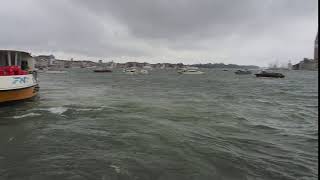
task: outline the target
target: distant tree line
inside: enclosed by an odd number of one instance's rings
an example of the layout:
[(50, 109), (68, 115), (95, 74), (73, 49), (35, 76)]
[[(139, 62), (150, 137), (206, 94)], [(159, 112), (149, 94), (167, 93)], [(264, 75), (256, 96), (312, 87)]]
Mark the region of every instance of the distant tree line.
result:
[(193, 67), (204, 68), (224, 68), (228, 69), (226, 68), (245, 69), (259, 69), (259, 66), (249, 65), (241, 65), (231, 64), (217, 63), (211, 64), (213, 63), (209, 63), (207, 64), (196, 64), (192, 65)]

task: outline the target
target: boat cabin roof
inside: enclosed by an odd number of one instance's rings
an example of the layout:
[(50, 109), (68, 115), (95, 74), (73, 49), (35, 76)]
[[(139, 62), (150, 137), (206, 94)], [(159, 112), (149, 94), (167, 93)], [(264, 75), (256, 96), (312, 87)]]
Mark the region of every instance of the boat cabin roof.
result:
[(4, 50), (0, 49), (0, 53), (6, 53), (10, 52), (11, 53), (17, 53), (24, 54), (24, 55), (32, 57), (30, 53), (24, 51), (16, 50)]

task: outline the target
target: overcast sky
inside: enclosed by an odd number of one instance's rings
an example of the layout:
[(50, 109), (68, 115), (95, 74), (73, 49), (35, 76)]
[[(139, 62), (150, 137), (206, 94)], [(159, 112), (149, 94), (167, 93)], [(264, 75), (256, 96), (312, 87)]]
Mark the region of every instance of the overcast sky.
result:
[(272, 62), (286, 63), (290, 60), (297, 63), (304, 57), (313, 58), (313, 45), (318, 27), (318, 0), (166, 0), (9, 0), (1, 2), (0, 11), (0, 49), (18, 49), (30, 51), (33, 55), (42, 54), (53, 54), (60, 58), (67, 58), (98, 60), (98, 59), (113, 60), (120, 62), (129, 61), (166, 62), (198, 63), (217, 62), (243, 64), (251, 64), (265, 66)]

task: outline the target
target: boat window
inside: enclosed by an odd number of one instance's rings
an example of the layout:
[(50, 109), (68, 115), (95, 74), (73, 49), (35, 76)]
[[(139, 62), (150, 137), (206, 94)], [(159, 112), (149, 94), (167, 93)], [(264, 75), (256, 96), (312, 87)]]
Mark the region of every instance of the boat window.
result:
[(26, 61), (21, 61), (21, 69), (24, 70), (28, 70), (29, 66), (28, 68), (28, 62)]
[(22, 58), (21, 54), (22, 53), (17, 53), (17, 66), (21, 66), (21, 56)]
[(8, 66), (9, 65), (8, 62), (8, 58), (6, 53), (4, 52), (0, 52), (0, 66)]
[(10, 52), (8, 55), (11, 62), (10, 61), (11, 66), (14, 66), (15, 64), (15, 53), (14, 52)]

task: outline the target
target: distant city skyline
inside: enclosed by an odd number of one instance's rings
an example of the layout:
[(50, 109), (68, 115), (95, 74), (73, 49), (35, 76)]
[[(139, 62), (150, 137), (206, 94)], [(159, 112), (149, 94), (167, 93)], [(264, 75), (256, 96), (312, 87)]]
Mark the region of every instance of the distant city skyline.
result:
[(297, 0), (260, 1), (252, 0), (233, 1), (229, 0), (201, 0), (197, 1), (191, 0), (180, 1), (176, 0), (142, 0), (138, 1), (126, 0), (95, 0), (91, 1), (77, 0), (46, 1), (40, 0), (12, 0), (2, 2), (0, 8), (1, 32), (0, 41), (0, 49), (12, 49), (28, 51), (34, 55), (53, 54), (59, 59), (80, 59), (97, 61), (101, 59), (105, 61), (113, 61), (121, 63), (131, 61), (154, 63), (182, 63), (186, 64), (217, 63), (267, 66), (277, 60), (281, 65), (289, 62), (296, 63), (305, 58), (314, 58), (313, 45), (318, 28), (318, 0), (312, 0), (305, 1)]

